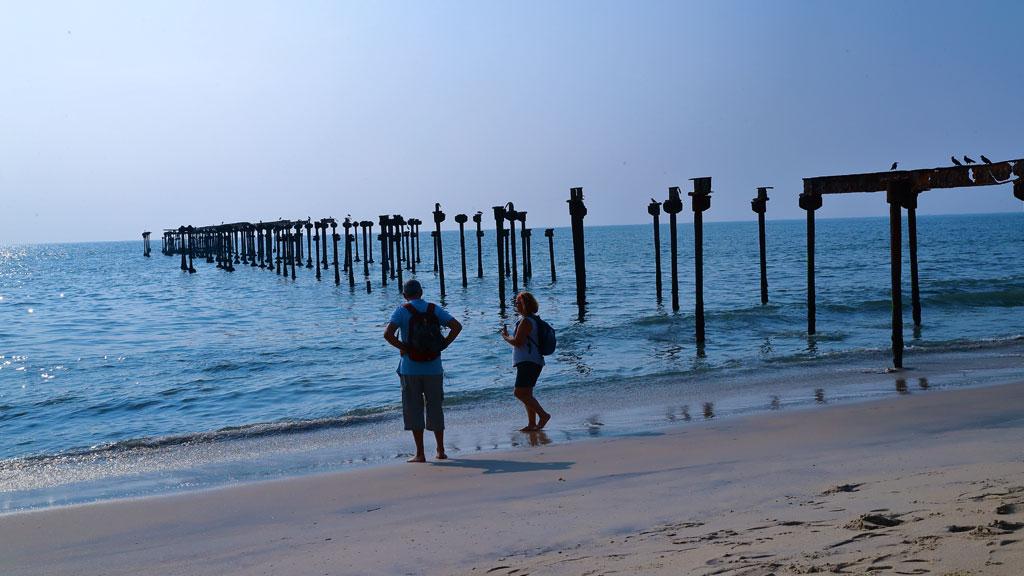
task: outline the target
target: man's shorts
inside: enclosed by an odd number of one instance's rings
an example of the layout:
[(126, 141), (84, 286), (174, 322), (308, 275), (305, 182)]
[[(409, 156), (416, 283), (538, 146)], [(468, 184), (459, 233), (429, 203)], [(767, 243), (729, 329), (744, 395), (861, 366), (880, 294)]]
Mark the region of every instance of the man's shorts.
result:
[[(432, 431), (439, 431), (444, 430), (444, 417), (442, 409), (443, 397), (443, 374), (434, 375), (400, 375), (402, 391), (402, 400), (404, 424), (405, 430), (421, 431), (425, 429)], [(424, 411), (427, 415), (424, 422)]]

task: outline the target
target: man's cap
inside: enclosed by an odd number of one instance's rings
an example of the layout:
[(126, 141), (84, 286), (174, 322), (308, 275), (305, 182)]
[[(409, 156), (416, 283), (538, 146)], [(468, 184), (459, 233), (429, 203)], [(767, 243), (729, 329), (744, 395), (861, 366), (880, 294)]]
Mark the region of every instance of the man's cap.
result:
[(423, 291), (421, 285), (419, 281), (414, 279), (410, 279), (405, 282), (402, 291), (404, 296), (410, 296), (421, 295)]

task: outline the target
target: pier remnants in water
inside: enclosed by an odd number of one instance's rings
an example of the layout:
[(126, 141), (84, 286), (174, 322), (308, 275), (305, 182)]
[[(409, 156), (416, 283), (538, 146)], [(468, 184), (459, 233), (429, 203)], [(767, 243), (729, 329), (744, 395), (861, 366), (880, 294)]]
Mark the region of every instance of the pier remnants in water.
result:
[(1024, 159), (971, 165), (805, 178), (799, 204), (807, 213), (807, 300), (808, 334), (816, 333), (815, 298), (814, 249), (815, 234), (814, 212), (822, 206), (823, 195), (884, 192), (889, 205), (891, 310), (893, 364), (895, 368), (903, 368), (902, 235), (902, 209), (907, 211), (909, 255), (910, 259), (912, 317), (916, 328), (921, 325), (921, 311), (918, 267), (916, 213), (918, 197), (921, 193), (934, 189), (953, 188), (969, 188), (1012, 183), (1014, 196), (1024, 202)]
[[(390, 280), (401, 290), (406, 272), (412, 275), (421, 274), (420, 233), (421, 220), (394, 214), (377, 217), (378, 234), (373, 236), (374, 220), (354, 220), (350, 215), (340, 222), (332, 218), (229, 223), (202, 227), (186, 226), (164, 230), (162, 252), (169, 256), (180, 255), (182, 271), (195, 273), (194, 258), (217, 264), (218, 269), (234, 272), (239, 264), (269, 270), (280, 276), (296, 279), (300, 268), (313, 270), (318, 281), (333, 268), (335, 285), (341, 285), (343, 273), (350, 288), (356, 288), (356, 264), (362, 261), (362, 272), (367, 293), (372, 291), (371, 264), (379, 265), (381, 287), (386, 288)], [(532, 230), (526, 226), (528, 212), (519, 210), (510, 202), (494, 209), (496, 220), (496, 248), (500, 307), (504, 311), (508, 300), (505, 296), (506, 277), (511, 276), (513, 291), (519, 291), (520, 278), (524, 286), (532, 279)], [(433, 272), (438, 278), (441, 298), (447, 294), (442, 224), (448, 219), (437, 202), (432, 213)], [(462, 287), (467, 288), (469, 284), (465, 227), (470, 218), (467, 214), (457, 214), (454, 219), (458, 226)], [(476, 278), (484, 278), (482, 212), (478, 211), (472, 217), (476, 230)], [(553, 229), (547, 229), (551, 262), (551, 278), (555, 281)], [(149, 231), (143, 234), (145, 256), (149, 256)], [(338, 243), (344, 241), (340, 259)], [(362, 237), (362, 257), (360, 253), (360, 232)], [(518, 223), (518, 238), (514, 233)], [(582, 255), (582, 243), (577, 251)]]

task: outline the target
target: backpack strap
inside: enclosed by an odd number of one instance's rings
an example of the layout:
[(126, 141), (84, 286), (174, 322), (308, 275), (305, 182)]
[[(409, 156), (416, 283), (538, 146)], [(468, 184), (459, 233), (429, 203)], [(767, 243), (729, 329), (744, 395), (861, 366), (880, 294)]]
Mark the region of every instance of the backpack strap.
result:
[(539, 351), (540, 347), (539, 342), (539, 333), (540, 327), (536, 320), (536, 315), (532, 314), (528, 314), (523, 320), (534, 319), (534, 322), (532, 323), (530, 332), (527, 336), (528, 343), (529, 343), (536, 347)]
[[(406, 331), (406, 339), (411, 338), (412, 328), (412, 324), (415, 319), (422, 314), (410, 303), (406, 303), (402, 306), (410, 313), (410, 317), (408, 323)], [(410, 342), (406, 341), (403, 343), (407, 344)]]

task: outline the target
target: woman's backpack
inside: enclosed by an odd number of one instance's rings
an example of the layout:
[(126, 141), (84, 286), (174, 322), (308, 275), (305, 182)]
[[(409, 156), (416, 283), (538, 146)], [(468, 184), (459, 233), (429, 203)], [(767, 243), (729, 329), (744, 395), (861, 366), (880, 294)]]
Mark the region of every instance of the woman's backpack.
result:
[(537, 336), (536, 341), (539, 352), (544, 356), (551, 355), (555, 351), (557, 344), (556, 334), (553, 328), (546, 322), (537, 315), (535, 314), (530, 316), (534, 321), (537, 328)]
[(403, 306), (410, 314), (409, 324), (406, 332), (409, 358), (414, 361), (421, 362), (431, 361), (439, 358), (444, 346), (444, 338), (441, 333), (439, 320), (434, 312), (434, 303), (429, 303), (425, 312), (420, 312), (410, 302)]

